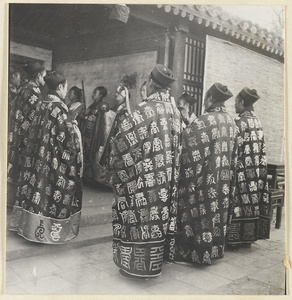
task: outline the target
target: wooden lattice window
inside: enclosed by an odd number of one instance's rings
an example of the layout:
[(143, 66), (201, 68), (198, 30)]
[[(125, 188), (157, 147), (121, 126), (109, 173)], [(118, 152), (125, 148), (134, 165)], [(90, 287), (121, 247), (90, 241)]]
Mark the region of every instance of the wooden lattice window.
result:
[(205, 49), (205, 45), (206, 45), (205, 41), (201, 38), (191, 36), (187, 36), (185, 40), (185, 52), (184, 67), (183, 84), (184, 90), (194, 97), (197, 101), (193, 108), (193, 110), (197, 115), (201, 115), (203, 96), (203, 91), (204, 71)]

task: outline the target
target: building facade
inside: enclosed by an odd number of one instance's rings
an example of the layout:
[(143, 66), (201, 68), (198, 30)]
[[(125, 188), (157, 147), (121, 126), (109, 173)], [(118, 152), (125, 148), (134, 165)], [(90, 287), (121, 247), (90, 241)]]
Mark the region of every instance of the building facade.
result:
[[(113, 103), (117, 86), (123, 75), (136, 75), (136, 88), (130, 91), (133, 104), (140, 101), (139, 89), (156, 63), (162, 63), (173, 70), (177, 79), (170, 92), (176, 99), (185, 90), (198, 100), (193, 108), (198, 116), (202, 113), (202, 104), (204, 92), (215, 82), (221, 82), (228, 85), (234, 96), (245, 86), (257, 89), (262, 99), (255, 104), (256, 113), (261, 121), (265, 131), (268, 159), (282, 164), (284, 156), (284, 40), (251, 22), (233, 17), (217, 6), (207, 5), (129, 5), (75, 4), (10, 4), (10, 63), (21, 64), (33, 59), (39, 59), (45, 62), (47, 68), (62, 71), (68, 79), (68, 87), (75, 85), (80, 87), (84, 84), (87, 105), (91, 104), (91, 95), (94, 88), (101, 84), (108, 89), (108, 102)], [(234, 106), (234, 97), (226, 103), (228, 112), (235, 117)], [(269, 113), (273, 109), (273, 114)]]

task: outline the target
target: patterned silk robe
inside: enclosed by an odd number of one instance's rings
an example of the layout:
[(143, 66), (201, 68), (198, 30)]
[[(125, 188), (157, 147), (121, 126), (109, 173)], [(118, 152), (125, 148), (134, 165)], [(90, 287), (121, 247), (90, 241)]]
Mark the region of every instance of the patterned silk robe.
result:
[(183, 131), (182, 138), (182, 145), (181, 166), (178, 195), (179, 199), (178, 214), (178, 229), (176, 239), (176, 247), (175, 260), (180, 261), (210, 265), (213, 258), (221, 258), (224, 254), (225, 239), (228, 222), (230, 222), (230, 211), (234, 189), (234, 165), (236, 158), (234, 143), (235, 143), (235, 126), (234, 122), (224, 107), (216, 107), (199, 117)]
[(8, 139), (7, 174), (7, 201), (9, 206), (13, 206), (15, 199), (15, 191), (18, 185), (20, 172), (23, 160), (24, 151), (27, 146), (27, 135), (37, 108), (40, 104), (42, 100), (41, 90), (40, 89), (35, 82), (31, 81), (21, 87), (18, 94), (14, 100), (9, 117)]
[(20, 176), (20, 181), (16, 196), (16, 200), (11, 217), (10, 224), (10, 229), (18, 232), (18, 234), (31, 241), (50, 244), (61, 243), (76, 237), (78, 233), (81, 214), (82, 194), (82, 153), (81, 136), (78, 127), (67, 120), (68, 114), (68, 109), (65, 103), (55, 95), (49, 94), (47, 99), (41, 104), (39, 109), (35, 114), (28, 136), (27, 145), (24, 157), (22, 170)]
[(10, 131), (11, 132), (14, 121), (13, 117), (15, 114), (15, 107), (16, 101), (18, 94), (18, 88), (13, 85), (9, 83), (8, 92), (8, 136)]
[(132, 275), (143, 277), (157, 276), (161, 273), (163, 258), (173, 261), (174, 249), (174, 234), (176, 230), (177, 204), (177, 186), (179, 173), (180, 141), (181, 127), (180, 114), (176, 107), (170, 102), (169, 96), (164, 89), (148, 97), (147, 102), (142, 102), (133, 110), (132, 114), (120, 119), (119, 131), (113, 140), (111, 153), (110, 166), (113, 171), (113, 187), (115, 196), (112, 208), (113, 234), (113, 260), (119, 268)]
[(269, 238), (270, 226), (270, 209), (268, 193), (267, 168), (266, 152), (263, 129), (260, 122), (251, 111), (244, 111), (235, 119), (238, 139), (237, 137), (238, 158), (237, 167), (236, 186), (234, 203), (232, 221), (228, 235), (228, 244), (250, 243), (258, 239)]

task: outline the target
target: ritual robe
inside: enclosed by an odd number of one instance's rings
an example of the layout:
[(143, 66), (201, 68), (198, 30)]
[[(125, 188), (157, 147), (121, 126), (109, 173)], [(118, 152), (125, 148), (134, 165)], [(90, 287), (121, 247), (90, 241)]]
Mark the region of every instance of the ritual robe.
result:
[(79, 228), (81, 214), (82, 196), (82, 151), (81, 136), (78, 127), (67, 120), (68, 116), (68, 109), (66, 105), (60, 98), (55, 95), (49, 94), (46, 100), (41, 104), (39, 109), (36, 113), (29, 132), (22, 170), (21, 170), (19, 186), (16, 195), (16, 200), (11, 217), (10, 222), (9, 229), (17, 231), (22, 236), (28, 240), (36, 242), (52, 244), (65, 242), (77, 236)]
[(82, 123), (84, 118), (85, 111), (85, 107), (84, 104), (77, 99), (69, 103), (68, 104), (69, 116), (72, 120), (76, 120), (78, 124), (78, 126), (81, 130)]
[(106, 127), (105, 116), (106, 110), (102, 108), (104, 108), (105, 103), (101, 101), (99, 102), (95, 102), (89, 106), (85, 114), (84, 120), (82, 126), (83, 149), (84, 153), (84, 173), (83, 175), (85, 179), (92, 183), (96, 181), (95, 177), (95, 173), (96, 167), (95, 163), (97, 156), (100, 156), (106, 141), (105, 132)]
[(111, 179), (111, 174), (109, 170), (109, 164), (111, 148), (111, 144), (115, 136), (119, 130), (120, 123), (122, 122), (123, 118), (127, 117), (128, 113), (125, 103), (121, 103), (123, 104), (113, 106), (109, 111), (104, 113), (104, 122), (105, 122), (104, 126), (100, 126), (100, 130), (97, 134), (104, 136), (104, 142), (99, 149), (95, 156), (94, 173), (94, 177), (96, 181), (109, 186), (112, 186)]
[(267, 169), (266, 150), (263, 130), (260, 122), (252, 111), (245, 110), (235, 119), (237, 134), (237, 145), (238, 153), (236, 185), (232, 221), (227, 237), (228, 244), (249, 243), (253, 242), (259, 239), (269, 238), (270, 226), (270, 209), (268, 192)]
[(7, 202), (8, 206), (13, 206), (15, 199), (15, 192), (18, 185), (20, 172), (23, 162), (23, 157), (25, 149), (27, 145), (27, 136), (37, 108), (40, 104), (42, 100), (41, 90), (35, 82), (31, 81), (20, 88), (18, 95), (14, 95), (14, 101), (10, 101), (11, 113), (9, 116), (8, 141), (7, 166)]
[(179, 172), (179, 160), (181, 148), (180, 143), (181, 127), (180, 114), (176, 107), (170, 102), (169, 96), (165, 90), (160, 90), (148, 97), (147, 102), (139, 103), (128, 116), (120, 118), (119, 131), (113, 140), (110, 163), (110, 167), (113, 172), (113, 188), (115, 197), (112, 208), (113, 234), (113, 260), (118, 267), (127, 273), (139, 277), (147, 277), (156, 276), (161, 273), (163, 257), (167, 260), (173, 260), (174, 250), (174, 234), (176, 230), (177, 204), (177, 188)]
[(236, 157), (236, 153), (234, 145), (235, 141), (235, 125), (233, 120), (227, 112), (224, 106), (212, 108), (207, 112), (199, 117), (191, 124), (184, 129), (182, 135), (182, 144), (181, 167), (178, 192), (178, 228), (176, 238), (176, 247), (175, 260), (184, 262), (210, 265), (212, 262), (212, 258), (222, 258), (224, 254), (225, 239), (228, 222), (230, 222), (232, 201), (234, 193), (234, 174)]
[(13, 85), (9, 83), (8, 92), (8, 136), (10, 131), (11, 133), (12, 126), (14, 122), (13, 116), (15, 115), (15, 105), (18, 94), (18, 88)]

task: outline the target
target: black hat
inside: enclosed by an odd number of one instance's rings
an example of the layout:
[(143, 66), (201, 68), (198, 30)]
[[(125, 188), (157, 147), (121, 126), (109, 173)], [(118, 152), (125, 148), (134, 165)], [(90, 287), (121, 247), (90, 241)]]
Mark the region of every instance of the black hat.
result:
[(29, 74), (27, 75), (33, 76), (40, 72), (44, 71), (45, 69), (45, 67), (43, 63), (39, 61), (35, 61), (33, 62), (32, 62), (23, 66), (23, 69)]
[(214, 100), (217, 102), (225, 101), (232, 97), (233, 95), (227, 87), (228, 86), (223, 85), (220, 83), (215, 83), (210, 87), (209, 91), (211, 94)]
[(66, 80), (65, 76), (61, 73), (60, 72), (52, 71), (53, 72), (48, 72), (44, 79), (50, 89), (55, 90), (57, 89), (58, 85), (64, 83)]
[(179, 99), (183, 99), (184, 100), (190, 105), (192, 105), (196, 103), (197, 101), (197, 100), (186, 92), (184, 92), (180, 97)]
[(177, 79), (174, 78), (173, 72), (162, 64), (157, 64), (154, 68), (151, 73), (151, 78), (152, 78), (154, 82), (163, 87), (167, 87), (173, 82)]
[(240, 94), (241, 97), (249, 103), (252, 104), (254, 103), (260, 98), (255, 89), (250, 89), (246, 87), (242, 89), (239, 94)]

